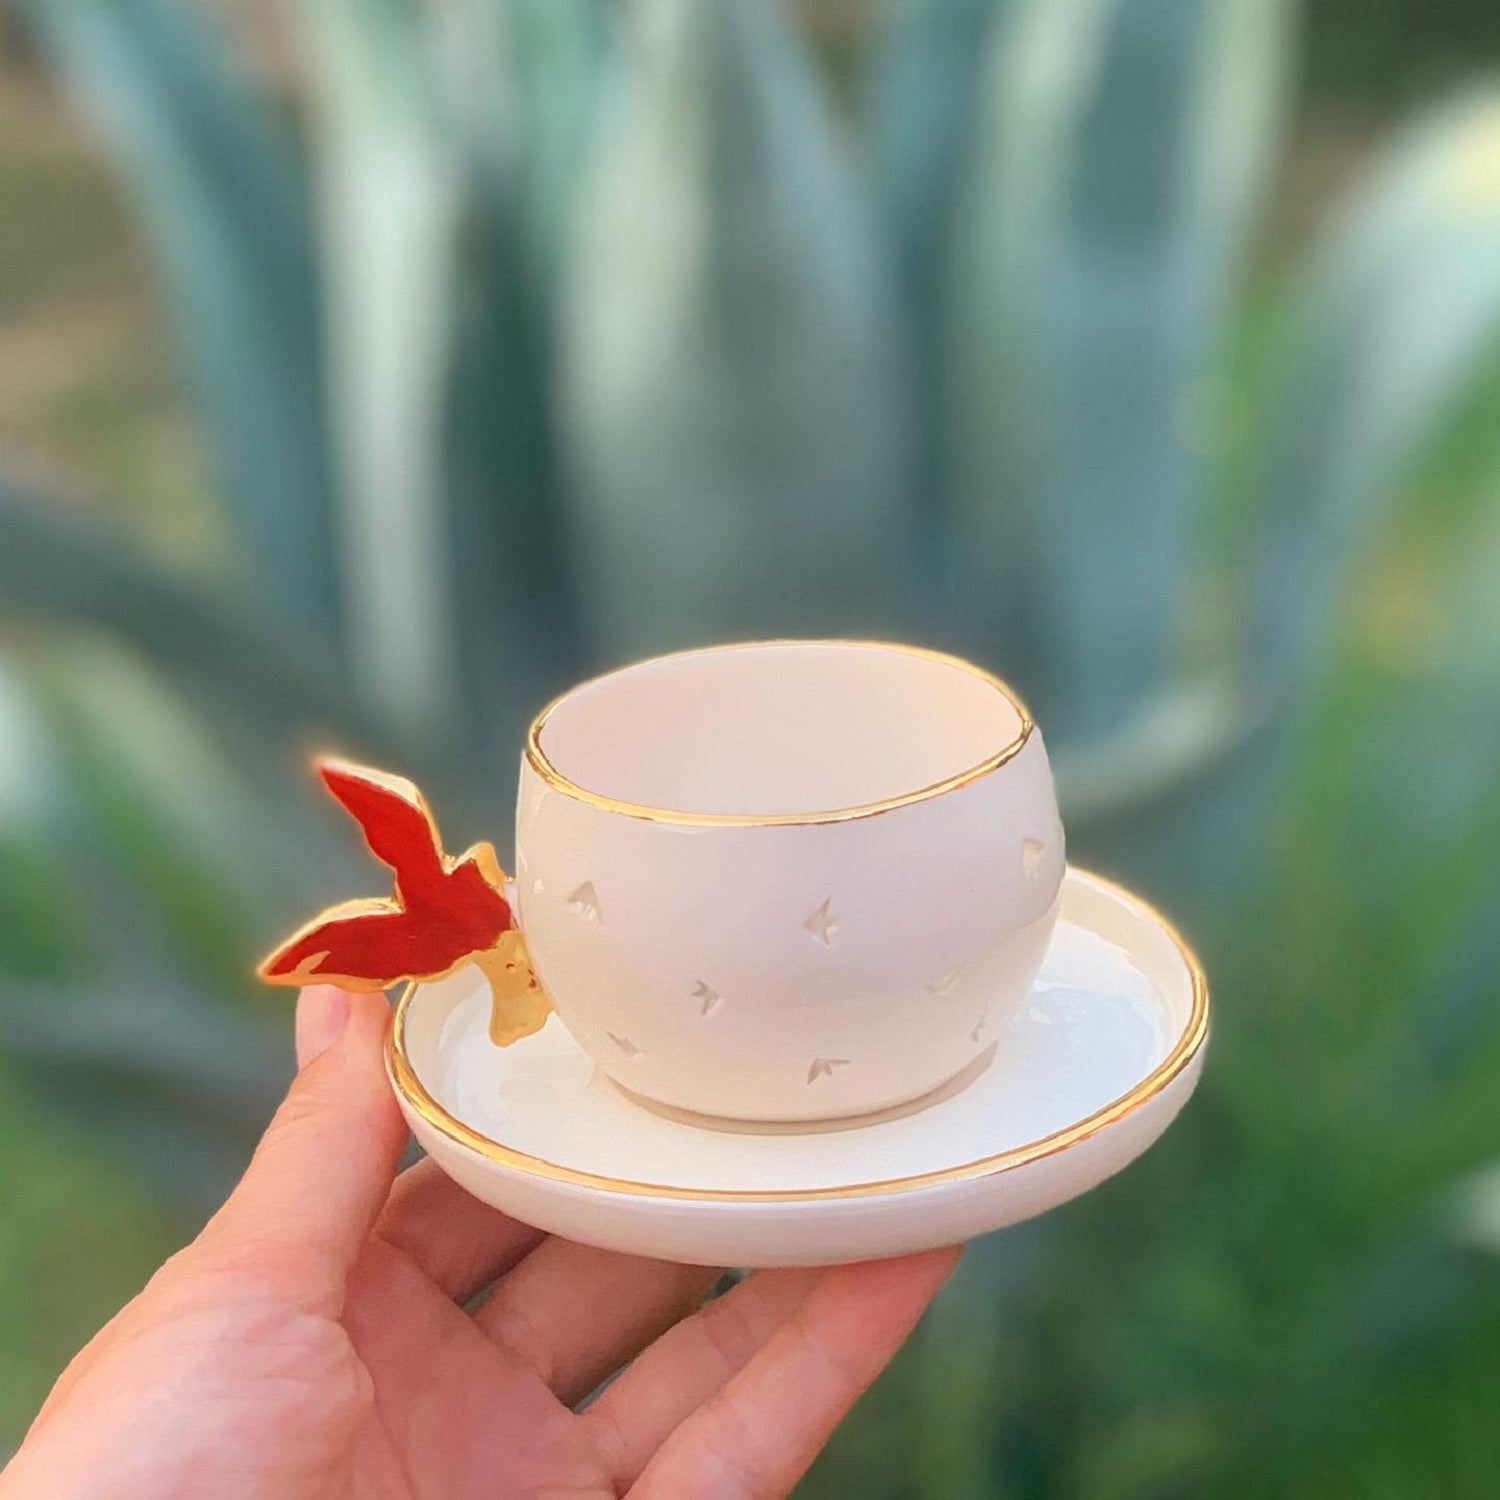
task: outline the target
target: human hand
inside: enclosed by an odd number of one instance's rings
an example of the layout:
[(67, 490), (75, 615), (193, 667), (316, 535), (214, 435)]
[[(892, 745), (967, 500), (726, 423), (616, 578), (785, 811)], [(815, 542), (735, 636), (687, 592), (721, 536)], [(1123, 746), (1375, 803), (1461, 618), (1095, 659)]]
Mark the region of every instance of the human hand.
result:
[[(957, 1250), (827, 1269), (759, 1271), (706, 1307), (699, 1304), (718, 1273), (597, 1250), (547, 1236), (478, 1203), (426, 1162), (395, 1176), (407, 1133), (384, 1077), (381, 1051), (389, 1017), (384, 998), (319, 987), (302, 992), (297, 1014), (298, 1075), (237, 1189), (195, 1242), (174, 1257), (66, 1369), (0, 1481), (0, 1500), (408, 1500), (549, 1496), (771, 1497), (788, 1493), (839, 1420), (889, 1360), (953, 1267)], [(627, 1362), (629, 1366), (581, 1413), (570, 1408)]]

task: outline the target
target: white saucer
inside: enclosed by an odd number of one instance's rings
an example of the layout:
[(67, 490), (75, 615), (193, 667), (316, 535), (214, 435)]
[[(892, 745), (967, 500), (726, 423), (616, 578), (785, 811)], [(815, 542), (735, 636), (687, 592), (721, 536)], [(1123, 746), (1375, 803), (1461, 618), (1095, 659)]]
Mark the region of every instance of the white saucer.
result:
[(1200, 1073), (1208, 1027), (1207, 985), (1192, 952), (1149, 905), (1101, 878), (1072, 868), (1065, 877), (1061, 918), (1032, 994), (990, 1051), (966, 1076), (914, 1106), (829, 1126), (717, 1124), (661, 1112), (633, 1099), (600, 1075), (555, 1016), (538, 1034), (500, 1050), (487, 1039), (489, 994), (480, 972), (469, 967), (440, 982), (409, 986), (397, 1008), (388, 1061), (400, 1105), (423, 1148), (469, 1192), (519, 1219), (572, 1239), (643, 1255), (721, 1266), (818, 1264), (891, 1255), (966, 1239), (1031, 1217), (1086, 1191), (1121, 1169), (1154, 1142), (1188, 1099)]

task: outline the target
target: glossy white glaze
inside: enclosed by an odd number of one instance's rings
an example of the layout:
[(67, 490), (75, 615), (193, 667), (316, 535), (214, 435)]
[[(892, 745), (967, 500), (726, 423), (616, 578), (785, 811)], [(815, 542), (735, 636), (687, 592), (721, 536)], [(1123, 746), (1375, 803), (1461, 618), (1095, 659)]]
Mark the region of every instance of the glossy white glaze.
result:
[[(794, 642), (713, 650), (646, 663), (582, 688), (552, 709), (539, 738), (554, 767), (598, 797), (576, 796), (523, 765), (517, 818), (518, 906), (532, 961), (562, 1021), (597, 1065), (635, 1093), (683, 1109), (739, 1119), (794, 1120), (855, 1115), (921, 1096), (962, 1070), (993, 1043), (1025, 993), (1051, 933), (1066, 855), (1045, 748), (1035, 728), (1006, 762), (947, 789), (874, 814), (833, 819), (820, 812), (900, 796), (966, 773), (1025, 734), (1023, 714), (994, 682), (947, 658), (875, 645)], [(660, 804), (701, 820), (634, 815), (609, 802)], [(701, 819), (781, 815), (807, 821), (725, 825)]]
[(639, 1254), (721, 1265), (813, 1264), (887, 1255), (964, 1239), (1029, 1217), (1085, 1191), (1125, 1165), (1156, 1139), (1191, 1093), (1201, 1067), (1206, 997), (1198, 1004), (1192, 961), (1154, 912), (1107, 883), (1073, 870), (1064, 884), (1063, 913), (1040, 973), (1020, 1006), (998, 1025), (987, 1059), (934, 1097), (873, 1118), (822, 1125), (708, 1125), (645, 1107), (609, 1082), (557, 1021), (497, 1057), (486, 1038), (483, 982), (470, 970), (415, 990), (404, 1013), (403, 1052), (419, 1087), (397, 1088), (403, 1109), (426, 1150), (469, 1191), (515, 1216), (567, 1237)]

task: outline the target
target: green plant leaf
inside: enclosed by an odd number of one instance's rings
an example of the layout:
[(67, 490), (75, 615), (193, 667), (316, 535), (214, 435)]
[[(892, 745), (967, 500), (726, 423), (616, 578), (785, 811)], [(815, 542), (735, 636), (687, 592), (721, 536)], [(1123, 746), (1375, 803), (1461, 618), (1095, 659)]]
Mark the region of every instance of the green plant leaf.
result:
[(942, 249), (951, 214), (951, 192), (972, 141), (986, 41), (1005, 8), (1006, 0), (883, 0), (873, 46), (865, 101), (870, 123), (877, 184), (907, 290), (929, 297), (940, 279)]
[(294, 158), (263, 101), (226, 62), (218, 39), (196, 9), (162, 0), (28, 0), (42, 37), (71, 89), (125, 169), (127, 186), (141, 207), (162, 267), (197, 406), (239, 531), (255, 567), (254, 583), (288, 618), (337, 639), (338, 613), (332, 545), (318, 290), (308, 217)]
[(60, 825), (67, 818), (68, 788), (59, 770), (56, 737), (30, 683), (8, 652), (0, 653), (0, 975), (33, 980), (64, 976), (76, 966), (85, 921), (57, 847)]
[[(468, 758), (517, 745), (529, 715), (577, 673), (577, 615), (559, 486), (552, 405), (551, 269), (540, 266), (527, 200), (533, 173), (542, 170), (531, 115), (536, 80), (524, 80), (516, 34), (529, 11), (479, 4), (449, 10), (443, 48), (449, 109), (462, 176), (463, 217), (453, 292), (456, 321), (445, 415), (443, 461), (451, 612), (464, 693), (454, 712), (455, 727), (469, 746)], [(552, 19), (566, 33), (577, 8), (564, 0)]]
[(1221, 678), (1206, 678), (1190, 684), (1184, 683), (1146, 700), (1118, 734), (1062, 750), (1053, 758), (1060, 802), (1070, 830), (1143, 814), (1181, 791), (1245, 744), (1264, 721), (1264, 714), (1233, 684)]
[(273, 844), (275, 822), (262, 816), (243, 780), (199, 719), (147, 665), (117, 644), (97, 637), (66, 636), (35, 644), (24, 659), (52, 723), (60, 762), (67, 770), (72, 810), (127, 881), (186, 975), (218, 993), (245, 992), (253, 947), (266, 929), (286, 916), (281, 893), (298, 885), (298, 871), (287, 869), (289, 848)]
[[(1366, 758), (1350, 777), (1356, 791), (1373, 792), (1372, 761), (1383, 760), (1388, 786), (1405, 781), (1412, 791), (1388, 810), (1384, 832), (1418, 864), (1429, 858), (1460, 858), (1468, 850), (1486, 873), (1495, 867), (1494, 840), (1500, 833), (1500, 650), (1500, 470), (1498, 466), (1488, 488), (1490, 505), (1463, 531), (1455, 565), (1437, 585), (1442, 591), (1428, 654), (1401, 683), (1402, 710), (1398, 716), (1385, 715), (1381, 732), (1368, 735), (1361, 744)], [(1424, 726), (1441, 741), (1442, 754), (1432, 761), (1430, 739), (1424, 747), (1412, 726)], [(1391, 777), (1394, 766), (1408, 774)]]
[(874, 183), (901, 288), (905, 338), (914, 367), (913, 396), (919, 414), (917, 488), (933, 536), (945, 522), (948, 452), (943, 433), (949, 369), (944, 357), (943, 321), (956, 184), (961, 180), (973, 138), (986, 41), (1004, 7), (1004, 0), (883, 0), (873, 42), (863, 105), (869, 122)]
[[(253, 1013), (225, 1002), (229, 991), (248, 988), (247, 923), (270, 899), (277, 858), (264, 858), (255, 881), (245, 857), (256, 833), (236, 818), (236, 787), (209, 771), (203, 743), (184, 733), (183, 711), (154, 689), (141, 698), (142, 675), (118, 651), (70, 640), (41, 647), (22, 640), (0, 658), (0, 1057), (46, 1104), (91, 1124), (110, 1147), (198, 1210), (222, 1196), (269, 1111), (289, 1029), (270, 1009)], [(297, 884), (294, 861), (278, 883)], [(287, 862), (290, 840), (275, 855)]]
[[(1465, 1071), (1473, 1067), (1477, 1049), (1496, 1032), (1497, 1002), (1500, 998), (1500, 897), (1500, 870), (1492, 870), (1480, 884), (1470, 912), (1456, 934), (1445, 934), (1446, 948), (1435, 982), (1418, 990), (1412, 1007), (1411, 1042), (1403, 1073), (1425, 1096), (1424, 1105), (1436, 1097), (1450, 1098)], [(1496, 821), (1492, 807), (1487, 820), (1492, 829)]]
[(1224, 311), (1274, 132), (1285, 6), (1247, 0), (1017, 0), (991, 36), (978, 128), (957, 219), (949, 318), (953, 369), (954, 558), (963, 632), (988, 655), (1000, 641), (1027, 665), (1039, 709), (1058, 741), (1120, 729), (1143, 697), (1175, 671), (1206, 454), (1191, 428), (1214, 366)]
[(454, 312), (452, 294), (460, 200), (460, 164), (444, 117), (439, 41), (419, 0), (330, 0), (298, 9), (316, 71), (314, 139), (322, 181), (329, 331), (328, 346), (340, 499), (336, 536), (345, 591), (350, 660), (363, 697), (409, 735), (440, 736), (449, 725), (460, 691), (457, 645), (448, 599), (448, 546), (442, 502), (442, 445)]
[(21, 1439), (60, 1370), (182, 1242), (185, 1216), (170, 1212), (161, 1195), (145, 1190), (82, 1131), (59, 1122), (35, 1088), (26, 1090), (11, 1068), (0, 1063), (0, 1119), (4, 1119), (8, 1147), (0, 1161), (0, 1199), (7, 1207), (0, 1221), (0, 1262), (7, 1270), (0, 1288), (0, 1324), (7, 1332), (0, 1351), (0, 1462)]
[(5, 1034), (0, 1050), (18, 1075), (53, 1107), (78, 1118), (111, 1153), (124, 1158), (196, 1211), (214, 1207), (242, 1169), (277, 1100), (279, 1078), (290, 1074), (290, 1019), (213, 1004), (183, 985), (165, 964), (133, 973), (116, 952), (108, 968), (84, 986), (36, 985), (0, 979), (0, 1012)]
[(908, 527), (906, 478), (909, 452), (890, 289), (874, 251), (872, 231), (808, 61), (775, 8), (758, 0), (645, 0), (633, 8), (635, 65), (619, 114), (600, 123), (601, 147), (563, 301), (560, 402), (576, 480), (575, 527), (584, 597), (598, 654), (619, 658), (718, 636), (872, 628), (896, 616)]
[(56, 507), (26, 498), (0, 476), (0, 618), (89, 625), (121, 634), (181, 683), (232, 707), (271, 736), (304, 740), (322, 728), (376, 745), (390, 740), (376, 733), (351, 702), (341, 674), (320, 638), (296, 636), (255, 601), (225, 588), (199, 587), (138, 556), (127, 539), (85, 524)]
[[(1500, 671), (1500, 504), (1500, 447), (1490, 435), (1490, 480), (1477, 486), (1488, 504), (1456, 525), (1442, 555), (1419, 560), (1405, 528), (1383, 549), (1392, 554), (1360, 612), (1357, 660), (1365, 683), (1337, 740), (1315, 739), (1313, 756), (1338, 759), (1315, 788), (1320, 817), (1314, 836), (1338, 840), (1334, 854), (1347, 868), (1346, 883), (1392, 932), (1406, 930), (1408, 947), (1437, 946), (1440, 983), (1429, 987), (1412, 1014), (1412, 1064), (1428, 1059), (1440, 1071), (1457, 1066), (1490, 1011), (1496, 985), (1484, 983), (1485, 965), (1500, 947), (1495, 901), (1500, 886)], [(1393, 872), (1423, 871), (1421, 881), (1393, 879)], [(1369, 806), (1382, 809), (1373, 826), (1359, 816)]]
[(1265, 505), (1257, 520), (1248, 633), (1253, 669), (1277, 690), (1299, 687), (1327, 663), (1338, 598), (1352, 558), (1398, 502), (1400, 480), (1483, 365), (1500, 328), (1500, 94), (1493, 90), (1463, 99), (1423, 119), (1393, 148), (1325, 243), (1290, 310), (1270, 407), (1253, 462)]
[(522, 216), (538, 287), (546, 292), (559, 270), (562, 256), (572, 237), (572, 226), (585, 176), (602, 93), (608, 89), (613, 9), (605, 0), (509, 0), (508, 9), (516, 81), (520, 91), (519, 121)]
[(1473, 1173), (1456, 1183), (1451, 1192), (1448, 1216), (1452, 1235), (1458, 1242), (1492, 1254), (1500, 1254), (1500, 1165), (1492, 1164)]
[(445, 431), (445, 498), (448, 520), (450, 598), (464, 690), (453, 720), (469, 734), (469, 762), (499, 746), (508, 757), (533, 713), (580, 672), (578, 610), (549, 395), (550, 352), (533, 307), (518, 294), (522, 282), (514, 217), (501, 204), (479, 202), (475, 205), (459, 287), (461, 317)]

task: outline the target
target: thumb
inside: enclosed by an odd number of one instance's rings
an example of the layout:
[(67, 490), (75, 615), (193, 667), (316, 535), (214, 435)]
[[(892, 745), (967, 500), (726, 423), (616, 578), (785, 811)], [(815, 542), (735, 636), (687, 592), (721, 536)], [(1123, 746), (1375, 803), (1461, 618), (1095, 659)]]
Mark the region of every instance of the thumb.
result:
[(385, 997), (316, 986), (302, 991), (297, 1010), (297, 1047), (300, 1071), (264, 1135), (242, 1180), (205, 1230), (199, 1244), (240, 1261), (248, 1254), (277, 1275), (293, 1279), (292, 1294), (318, 1310), (335, 1313), (341, 1309), (345, 1279), (389, 1191), (406, 1138), (406, 1129), (385, 1076), (383, 1050), (391, 1018)]

